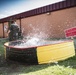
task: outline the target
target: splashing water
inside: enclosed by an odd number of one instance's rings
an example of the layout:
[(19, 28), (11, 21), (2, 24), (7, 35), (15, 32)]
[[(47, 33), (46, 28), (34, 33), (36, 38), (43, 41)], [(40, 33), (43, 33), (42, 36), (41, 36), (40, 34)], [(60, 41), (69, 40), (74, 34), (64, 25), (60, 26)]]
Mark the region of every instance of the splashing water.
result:
[(52, 44), (60, 43), (64, 41), (65, 40), (54, 40), (56, 41), (50, 40), (44, 40), (34, 37), (31, 38), (27, 40), (23, 40), (18, 44), (14, 45), (14, 47), (23, 48), (27, 47), (25, 48), (29, 47), (40, 46)]
[(45, 28), (46, 24), (41, 32), (41, 30), (40, 30), (38, 26), (36, 27), (35, 27), (31, 24), (27, 25), (32, 28), (32, 32), (35, 32), (35, 34), (29, 33), (19, 44), (13, 45), (16, 47), (20, 47), (18, 48), (22, 47), (20, 48), (27, 47), (40, 46), (45, 45), (59, 43), (64, 41), (62, 40), (54, 40), (56, 41), (50, 40), (46, 40), (42, 39), (44, 35), (46, 39), (47, 37), (48, 39), (48, 35), (43, 32), (43, 29), (45, 31), (46, 26)]
[(39, 41), (39, 39), (34, 37), (35, 38), (32, 38), (27, 41), (26, 40), (26, 45), (37, 45), (37, 44)]

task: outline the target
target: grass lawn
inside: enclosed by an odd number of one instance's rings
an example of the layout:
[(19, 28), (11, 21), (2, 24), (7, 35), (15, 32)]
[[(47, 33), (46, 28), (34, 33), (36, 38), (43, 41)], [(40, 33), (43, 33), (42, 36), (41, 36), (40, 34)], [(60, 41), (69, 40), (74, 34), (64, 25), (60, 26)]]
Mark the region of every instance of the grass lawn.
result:
[(24, 63), (21, 63), (8, 60), (10, 61), (7, 61), (5, 60), (4, 55), (4, 49), (3, 45), (5, 41), (6, 43), (6, 40), (4, 39), (0, 39), (0, 75), (76, 75), (76, 56), (75, 56), (64, 61), (61, 61), (57, 63), (53, 63), (38, 65), (28, 65)]

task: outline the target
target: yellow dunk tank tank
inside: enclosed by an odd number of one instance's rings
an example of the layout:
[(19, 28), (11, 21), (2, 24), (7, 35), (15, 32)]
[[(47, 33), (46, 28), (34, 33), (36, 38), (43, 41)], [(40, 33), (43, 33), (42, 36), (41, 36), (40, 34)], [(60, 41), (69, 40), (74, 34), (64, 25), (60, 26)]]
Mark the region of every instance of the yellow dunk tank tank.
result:
[[(33, 64), (40, 64), (51, 63), (59, 61), (64, 60), (68, 58), (73, 57), (75, 54), (75, 50), (73, 40), (68, 40), (70, 41), (65, 41), (60, 43), (52, 44), (39, 46), (31, 47), (26, 47), (20, 48), (22, 47), (17, 47), (13, 46), (13, 43), (15, 45), (21, 42), (22, 41), (18, 41), (8, 42), (4, 44), (5, 50), (5, 57), (6, 59), (10, 59), (16, 61), (28, 63)], [(9, 45), (10, 43), (11, 45)]]

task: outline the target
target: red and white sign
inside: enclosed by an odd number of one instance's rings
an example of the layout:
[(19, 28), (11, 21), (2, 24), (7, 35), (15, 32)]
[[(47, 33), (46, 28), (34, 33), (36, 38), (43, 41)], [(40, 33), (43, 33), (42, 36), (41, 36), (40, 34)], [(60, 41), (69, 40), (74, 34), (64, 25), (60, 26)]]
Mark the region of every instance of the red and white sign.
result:
[(72, 28), (66, 29), (65, 32), (66, 37), (72, 37), (76, 36), (76, 27), (74, 27)]

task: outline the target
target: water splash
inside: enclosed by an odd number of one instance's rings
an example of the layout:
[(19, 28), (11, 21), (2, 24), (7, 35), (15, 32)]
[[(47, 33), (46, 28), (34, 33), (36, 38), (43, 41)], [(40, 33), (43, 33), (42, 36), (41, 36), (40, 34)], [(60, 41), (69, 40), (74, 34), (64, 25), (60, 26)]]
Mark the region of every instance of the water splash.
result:
[[(56, 41), (50, 40), (44, 40), (46, 39), (50, 36), (49, 35), (45, 33), (46, 29), (47, 28), (48, 29), (46, 25), (45, 22), (47, 22), (47, 20), (45, 20), (44, 23), (44, 27), (39, 27), (39, 25), (38, 24), (34, 26), (33, 24), (29, 24), (28, 27), (31, 28), (31, 32), (28, 33), (26, 37), (25, 35), (21, 43), (14, 46), (17, 47), (29, 47), (38, 46), (52, 44), (59, 43), (63, 41), (64, 40), (54, 40)], [(36, 26), (36, 27), (35, 28), (35, 26)], [(47, 30), (47, 32), (48, 32), (48, 31)]]
[(21, 42), (15, 45), (14, 46), (14, 47), (23, 48), (31, 47), (40, 46), (52, 44), (60, 43), (64, 41), (65, 40), (46, 40), (40, 39), (36, 37), (33, 37), (27, 40), (25, 40), (19, 41)]

